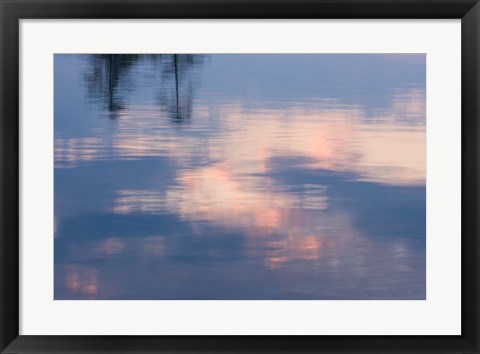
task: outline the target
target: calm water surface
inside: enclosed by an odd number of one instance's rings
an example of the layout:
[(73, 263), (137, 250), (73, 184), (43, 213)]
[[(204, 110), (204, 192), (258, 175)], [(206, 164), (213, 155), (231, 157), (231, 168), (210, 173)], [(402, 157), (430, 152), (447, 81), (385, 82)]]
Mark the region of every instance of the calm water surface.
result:
[(425, 55), (240, 55), (55, 55), (55, 299), (425, 299)]

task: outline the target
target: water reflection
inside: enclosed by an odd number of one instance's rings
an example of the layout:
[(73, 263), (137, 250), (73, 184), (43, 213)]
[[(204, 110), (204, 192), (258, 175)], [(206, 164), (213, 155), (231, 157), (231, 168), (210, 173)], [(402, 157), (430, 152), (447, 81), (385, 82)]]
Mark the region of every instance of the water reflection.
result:
[(174, 123), (184, 123), (189, 121), (192, 113), (192, 100), (194, 96), (194, 91), (198, 84), (198, 71), (203, 63), (205, 56), (200, 55), (182, 54), (175, 54), (171, 55), (160, 55), (161, 60), (162, 80), (163, 84), (162, 88), (159, 92), (158, 97), (160, 106), (164, 108), (166, 112)]
[(135, 87), (137, 80), (136, 76), (140, 74), (137, 64), (150, 65), (150, 72), (143, 72), (143, 75), (150, 78), (157, 92), (159, 107), (176, 123), (183, 123), (190, 118), (192, 102), (195, 87), (198, 82), (196, 69), (202, 65), (205, 55), (179, 54), (140, 55), (112, 54), (110, 55), (90, 55), (89, 60), (89, 68), (84, 75), (89, 99), (93, 102), (98, 102), (109, 114), (110, 118), (115, 119), (119, 117), (119, 112), (125, 109), (125, 102)]
[(425, 299), (425, 55), (180, 55), (55, 55), (55, 299)]

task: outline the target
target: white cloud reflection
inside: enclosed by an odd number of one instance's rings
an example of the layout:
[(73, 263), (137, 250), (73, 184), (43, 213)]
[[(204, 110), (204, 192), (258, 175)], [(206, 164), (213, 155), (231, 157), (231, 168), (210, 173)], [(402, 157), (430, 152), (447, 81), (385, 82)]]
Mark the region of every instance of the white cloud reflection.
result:
[[(184, 129), (173, 130), (167, 121), (156, 115), (154, 107), (130, 108), (122, 112), (115, 131), (100, 138), (56, 138), (55, 143), (55, 155), (56, 167), (71, 167), (83, 161), (110, 159), (132, 159), (155, 156), (165, 156), (173, 159), (180, 170), (184, 169), (190, 174), (198, 172), (199, 176), (210, 171), (212, 163), (221, 163), (221, 170), (236, 176), (267, 173), (271, 159), (277, 157), (301, 157), (309, 160), (301, 167), (308, 168), (320, 168), (340, 172), (355, 173), (360, 180), (396, 185), (425, 185), (425, 92), (416, 88), (394, 93), (390, 109), (368, 114), (361, 107), (341, 105), (332, 101), (308, 102), (279, 109), (269, 108), (258, 108), (247, 110), (239, 103), (222, 104), (213, 106), (199, 105), (195, 109), (194, 123)], [(196, 166), (206, 163), (206, 167)]]
[[(175, 213), (183, 220), (193, 222), (201, 221), (232, 229), (241, 229), (247, 236), (253, 253), (257, 249), (268, 249), (263, 254), (265, 267), (279, 269), (289, 260), (301, 259), (314, 261), (320, 259), (325, 249), (340, 248), (357, 234), (349, 217), (344, 211), (329, 212), (328, 186), (320, 184), (307, 184), (302, 186), (302, 193), (293, 193), (273, 177), (275, 159), (279, 157), (286, 159), (283, 168), (288, 170), (290, 162), (297, 168), (312, 170), (318, 169), (351, 175), (354, 180), (397, 186), (423, 186), (425, 182), (425, 93), (417, 89), (396, 92), (389, 108), (381, 111), (367, 112), (362, 107), (343, 105), (335, 100), (303, 103), (282, 108), (259, 108), (247, 109), (239, 102), (215, 105), (199, 104), (195, 107), (191, 125), (174, 130), (171, 125), (156, 114), (154, 107), (131, 107), (121, 112), (115, 130), (109, 134), (100, 134), (98, 138), (88, 137), (71, 139), (59, 138), (55, 139), (55, 153), (56, 167), (73, 167), (82, 162), (107, 159), (136, 159), (161, 156), (170, 158), (176, 169), (174, 184), (165, 189), (120, 189), (115, 192), (112, 211), (117, 214), (150, 214)], [(123, 252), (122, 244), (110, 239), (97, 246), (99, 252)], [(166, 251), (162, 239), (149, 239), (148, 252), (161, 256)], [(326, 211), (312, 216), (309, 211)]]

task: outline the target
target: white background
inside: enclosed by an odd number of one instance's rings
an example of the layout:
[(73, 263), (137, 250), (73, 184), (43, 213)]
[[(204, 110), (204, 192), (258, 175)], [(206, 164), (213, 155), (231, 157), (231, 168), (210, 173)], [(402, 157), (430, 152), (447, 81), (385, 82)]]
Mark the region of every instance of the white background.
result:
[[(94, 20), (21, 20), (21, 108), (21, 196), (20, 333), (24, 335), (83, 334), (311, 334), (419, 334), (460, 335), (460, 171), (460, 126), (461, 122), (460, 107), (460, 20), (229, 20), (126, 20), (122, 21)], [(427, 301), (53, 301), (53, 53), (283, 53), (427, 53)]]

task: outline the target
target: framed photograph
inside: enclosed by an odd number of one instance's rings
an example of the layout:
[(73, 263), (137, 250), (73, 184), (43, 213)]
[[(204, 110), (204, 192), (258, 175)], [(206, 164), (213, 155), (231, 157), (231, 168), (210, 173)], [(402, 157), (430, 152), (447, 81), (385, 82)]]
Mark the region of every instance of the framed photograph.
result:
[(40, 0), (30, 1), (0, 0), (1, 22), (1, 309), (0, 353), (97, 353), (101, 352), (282, 353), (478, 353), (479, 280), (478, 235), (479, 4), (472, 0), (312, 0), (308, 1), (164, 0)]

